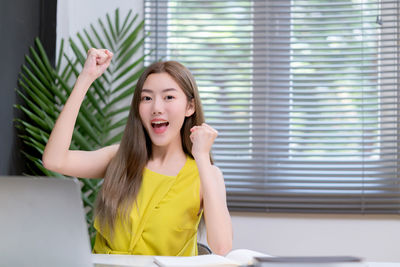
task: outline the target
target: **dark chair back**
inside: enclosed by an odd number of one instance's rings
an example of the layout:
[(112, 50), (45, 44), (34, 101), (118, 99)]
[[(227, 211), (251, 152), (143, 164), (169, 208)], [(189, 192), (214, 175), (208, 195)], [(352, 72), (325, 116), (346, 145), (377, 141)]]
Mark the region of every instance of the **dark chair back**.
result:
[(198, 251), (198, 255), (203, 255), (212, 254), (212, 252), (210, 248), (206, 245), (201, 243), (197, 243)]

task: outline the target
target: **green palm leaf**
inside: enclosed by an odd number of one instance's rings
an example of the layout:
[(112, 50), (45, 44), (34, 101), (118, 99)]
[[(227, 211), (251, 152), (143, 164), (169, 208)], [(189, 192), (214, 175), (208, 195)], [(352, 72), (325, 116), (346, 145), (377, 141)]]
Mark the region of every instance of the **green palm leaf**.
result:
[[(106, 14), (106, 24), (102, 19), (98, 18), (98, 26), (91, 24), (89, 29), (82, 29), (83, 34), (78, 33), (76, 38), (70, 38), (67, 44), (62, 39), (55, 68), (52, 66), (39, 39), (35, 39), (35, 47), (30, 47), (30, 54), (25, 57), (26, 61), (20, 73), (18, 92), (25, 104), (14, 106), (25, 114), (25, 119), (15, 119), (16, 126), (20, 132), (19, 136), (26, 147), (22, 153), (26, 158), (28, 163), (29, 175), (45, 175), (55, 177), (64, 177), (64, 176), (45, 169), (42, 164), (41, 159), (43, 151), (55, 122), (73, 87), (75, 81), (85, 61), (87, 51), (90, 47), (105, 48), (110, 49), (115, 55), (107, 71), (93, 83), (81, 107), (76, 123), (71, 144), (71, 149), (92, 150), (119, 142), (121, 138), (128, 114), (130, 101), (125, 101), (127, 97), (132, 97), (136, 82), (143, 70), (144, 61), (147, 55), (137, 55), (142, 50), (144, 39), (147, 35), (143, 33), (143, 21), (137, 22), (138, 15), (132, 16), (132, 10), (122, 19), (117, 8), (113, 16)], [(80, 179), (82, 186), (82, 198), (87, 212), (86, 216), (92, 241), (95, 233), (93, 226), (94, 203), (102, 180), (98, 179)], [(64, 51), (73, 51), (69, 55)], [(65, 46), (69, 45), (70, 50)]]

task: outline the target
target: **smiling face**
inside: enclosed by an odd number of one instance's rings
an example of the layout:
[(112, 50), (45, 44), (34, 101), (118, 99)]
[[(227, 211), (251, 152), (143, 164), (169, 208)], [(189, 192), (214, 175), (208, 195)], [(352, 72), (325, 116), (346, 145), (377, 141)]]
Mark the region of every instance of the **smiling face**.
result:
[(193, 101), (188, 101), (187, 97), (176, 81), (175, 81), (167, 72), (150, 74), (145, 81), (141, 93), (139, 108), (139, 112), (142, 123), (148, 134), (154, 146), (164, 147), (173, 144), (181, 145), (181, 137), (180, 132), (185, 118), (190, 116), (195, 112)]

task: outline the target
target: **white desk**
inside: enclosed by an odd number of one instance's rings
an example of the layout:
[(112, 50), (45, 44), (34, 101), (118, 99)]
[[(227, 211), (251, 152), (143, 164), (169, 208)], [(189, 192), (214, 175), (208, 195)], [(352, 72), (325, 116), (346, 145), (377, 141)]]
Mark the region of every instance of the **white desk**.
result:
[(144, 267), (157, 266), (153, 261), (153, 256), (126, 255), (112, 255), (96, 254), (92, 254), (92, 258), (94, 263), (95, 263), (95, 267), (117, 267), (121, 266), (126, 267), (126, 266), (139, 267)]
[(396, 263), (384, 262), (368, 262), (366, 263), (368, 267), (399, 267), (400, 265), (400, 263)]
[[(126, 267), (128, 266), (133, 267), (153, 267), (157, 266), (153, 261), (153, 256), (126, 255), (99, 255), (93, 254), (93, 262), (95, 263), (95, 267)], [(366, 267), (400, 267), (400, 263), (380, 262), (366, 262)]]

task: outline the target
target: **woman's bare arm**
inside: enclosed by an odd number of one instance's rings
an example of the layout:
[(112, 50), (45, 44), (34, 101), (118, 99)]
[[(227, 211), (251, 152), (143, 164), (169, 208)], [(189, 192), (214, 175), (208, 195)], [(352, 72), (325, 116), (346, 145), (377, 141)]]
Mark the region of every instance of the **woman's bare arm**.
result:
[(50, 170), (61, 173), (65, 175), (75, 176), (85, 178), (98, 178), (103, 177), (108, 164), (118, 149), (118, 145), (109, 146), (95, 151), (75, 151), (69, 150), (74, 128), (80, 107), (89, 88), (95, 79), (96, 79), (106, 70), (110, 63), (112, 58), (112, 53), (104, 49), (92, 49), (88, 50), (88, 55), (83, 69), (79, 76), (71, 93), (56, 122), (44, 151), (42, 159), (44, 167)]
[(226, 191), (222, 173), (219, 168), (211, 164), (209, 155), (211, 147), (218, 133), (212, 128), (206, 124), (193, 127), (192, 130), (191, 139), (193, 143), (192, 153), (196, 161), (198, 168), (201, 181), (201, 192), (203, 204), (204, 216), (207, 234), (207, 242), (214, 254), (226, 255), (232, 248), (232, 242), (233, 236), (231, 220), (226, 201)]

